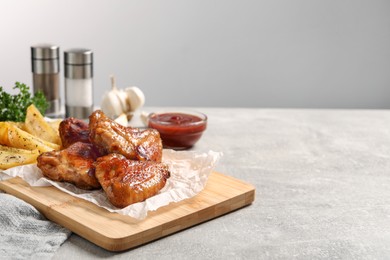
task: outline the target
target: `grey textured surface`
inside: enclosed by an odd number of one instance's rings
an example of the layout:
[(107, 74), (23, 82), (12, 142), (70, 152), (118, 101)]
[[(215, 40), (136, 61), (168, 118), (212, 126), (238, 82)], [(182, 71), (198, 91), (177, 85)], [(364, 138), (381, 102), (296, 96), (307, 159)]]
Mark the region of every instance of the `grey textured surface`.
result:
[(116, 259), (251, 259), (381, 259), (390, 257), (390, 152), (390, 111), (381, 110), (235, 109), (198, 108), (209, 116), (209, 126), (202, 139), (193, 149), (201, 151), (208, 150), (222, 151), (224, 155), (215, 170), (251, 183), (256, 187), (256, 198), (252, 205), (218, 218), (131, 250), (118, 253), (109, 252), (96, 246), (74, 234), (57, 251), (54, 259), (92, 259), (98, 257), (111, 257)]

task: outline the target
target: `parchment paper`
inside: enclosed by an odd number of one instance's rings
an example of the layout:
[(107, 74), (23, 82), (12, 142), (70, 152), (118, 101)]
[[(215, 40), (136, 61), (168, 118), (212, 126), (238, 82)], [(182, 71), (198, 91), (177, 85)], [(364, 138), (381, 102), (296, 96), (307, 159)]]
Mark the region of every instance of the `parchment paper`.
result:
[[(52, 185), (63, 191), (72, 195), (89, 201), (112, 212), (116, 212), (123, 215), (127, 215), (140, 220), (147, 216), (147, 212), (155, 210), (172, 202), (177, 202), (194, 196), (204, 189), (209, 176), (222, 154), (222, 153), (211, 151), (201, 153), (190, 151), (176, 151), (168, 149), (164, 149), (163, 154), (163, 162), (169, 166), (171, 172), (171, 176), (168, 180), (164, 188), (156, 195), (142, 202), (136, 203), (122, 209), (115, 208), (108, 200), (105, 193), (102, 189), (91, 191), (80, 189), (69, 183), (52, 181), (44, 177), (40, 169), (34, 164), (20, 166), (9, 169), (3, 172), (9, 177), (14, 177), (19, 176), (32, 186), (48, 186)], [(8, 178), (3, 176), (0, 180)]]

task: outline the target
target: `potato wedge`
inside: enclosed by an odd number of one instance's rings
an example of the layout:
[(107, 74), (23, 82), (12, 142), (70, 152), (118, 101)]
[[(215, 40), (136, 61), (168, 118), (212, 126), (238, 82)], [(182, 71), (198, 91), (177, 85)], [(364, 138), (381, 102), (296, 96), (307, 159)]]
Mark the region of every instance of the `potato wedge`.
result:
[(18, 122), (6, 121), (11, 124), (12, 124), (21, 129), (25, 131), (26, 131), (25, 128), (25, 123), (23, 122)]
[(0, 122), (0, 144), (3, 145), (16, 148), (33, 150), (37, 150), (41, 153), (53, 150), (60, 150), (60, 145), (48, 142), (41, 139), (28, 133), (28, 132), (24, 131), (13, 124), (6, 122)]
[(43, 116), (36, 107), (32, 104), (27, 109), (25, 122), (25, 126), (26, 131), (32, 135), (37, 137), (45, 141), (59, 145), (61, 144), (61, 141), (58, 132), (45, 120)]
[(11, 168), (17, 166), (33, 163), (35, 163), (37, 158), (39, 154), (38, 150), (28, 150), (15, 148), (11, 147), (3, 146), (0, 145), (0, 169), (3, 170)]
[(46, 122), (56, 131), (56, 132), (59, 137), (59, 127), (60, 123), (64, 120), (62, 119), (54, 119)]
[(33, 153), (37, 153), (39, 154), (38, 150), (21, 149), (19, 148), (12, 147), (1, 145), (0, 146), (0, 152), (4, 152), (17, 153), (29, 154)]

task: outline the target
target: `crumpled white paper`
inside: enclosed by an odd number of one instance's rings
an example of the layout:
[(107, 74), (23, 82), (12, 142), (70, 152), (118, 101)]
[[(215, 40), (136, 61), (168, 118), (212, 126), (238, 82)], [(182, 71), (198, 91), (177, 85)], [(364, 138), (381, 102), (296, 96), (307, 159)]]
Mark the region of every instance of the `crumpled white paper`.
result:
[[(202, 153), (198, 153), (193, 151), (176, 151), (168, 149), (164, 149), (163, 154), (163, 162), (169, 166), (171, 172), (171, 176), (168, 180), (164, 188), (156, 195), (142, 202), (136, 203), (122, 209), (115, 208), (109, 201), (106, 195), (102, 189), (91, 191), (80, 189), (69, 183), (51, 181), (43, 176), (40, 169), (34, 164), (14, 167), (3, 172), (10, 177), (20, 177), (32, 186), (48, 186), (52, 185), (63, 191), (72, 195), (89, 201), (112, 212), (116, 212), (123, 215), (127, 215), (140, 220), (146, 217), (148, 211), (153, 211), (172, 202), (176, 202), (193, 197), (204, 189), (208, 178), (222, 154), (218, 152), (210, 151)], [(4, 179), (4, 175), (0, 180)]]

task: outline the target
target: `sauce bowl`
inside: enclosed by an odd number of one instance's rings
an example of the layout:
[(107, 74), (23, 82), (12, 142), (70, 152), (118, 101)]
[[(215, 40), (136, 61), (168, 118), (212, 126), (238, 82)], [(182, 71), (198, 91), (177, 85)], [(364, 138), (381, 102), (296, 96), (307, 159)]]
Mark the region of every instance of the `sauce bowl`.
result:
[(149, 114), (147, 119), (148, 123), (148, 127), (156, 129), (160, 134), (163, 144), (164, 148), (168, 148), (177, 150), (181, 150), (191, 148), (201, 137), (207, 126), (207, 116), (203, 113), (191, 111), (176, 111), (174, 112), (158, 112)]

